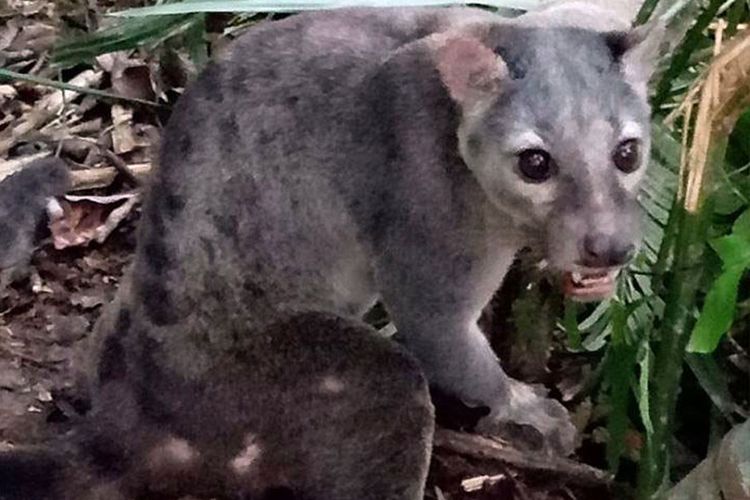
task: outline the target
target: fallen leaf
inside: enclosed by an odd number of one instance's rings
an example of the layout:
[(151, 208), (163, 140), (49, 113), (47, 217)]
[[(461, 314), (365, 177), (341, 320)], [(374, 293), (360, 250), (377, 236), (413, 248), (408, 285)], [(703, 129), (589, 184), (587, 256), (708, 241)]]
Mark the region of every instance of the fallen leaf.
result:
[(156, 95), (155, 86), (150, 68), (144, 61), (130, 57), (127, 52), (115, 52), (99, 56), (95, 59), (101, 68), (110, 73), (110, 77), (113, 91), (117, 94), (132, 98), (136, 98), (153, 101)]
[(48, 204), (47, 209), (50, 221), (49, 226), (54, 246), (57, 250), (73, 246), (87, 246), (91, 241), (104, 242), (109, 235), (130, 212), (140, 199), (139, 194), (134, 192), (108, 196), (79, 196), (67, 195), (61, 200), (54, 199)]
[(133, 129), (133, 110), (120, 104), (114, 104), (111, 108), (111, 114), (113, 123), (112, 138), (113, 149), (116, 154), (120, 154), (129, 152), (136, 148), (137, 144)]
[[(53, 26), (35, 21), (24, 26), (13, 40), (8, 49), (12, 51), (30, 50), (34, 53), (38, 54), (51, 49), (57, 39), (57, 29)], [(42, 5), (47, 2), (40, 2)]]
[(75, 294), (71, 296), (70, 300), (73, 305), (80, 307), (83, 309), (92, 309), (97, 307), (103, 304), (104, 300), (101, 296), (96, 296)]
[[(26, 114), (13, 126), (5, 130), (0, 142), (0, 154), (4, 154), (21, 139), (28, 134), (37, 131), (56, 116), (66, 103), (70, 102), (78, 96), (79, 92), (68, 90), (54, 90), (38, 101), (31, 112)], [(68, 82), (72, 85), (91, 88), (96, 87), (100, 84), (103, 76), (102, 71), (84, 70)]]
[(14, 18), (7, 21), (0, 29), (0, 51), (7, 50), (11, 45), (20, 30), (19, 22), (19, 18)]

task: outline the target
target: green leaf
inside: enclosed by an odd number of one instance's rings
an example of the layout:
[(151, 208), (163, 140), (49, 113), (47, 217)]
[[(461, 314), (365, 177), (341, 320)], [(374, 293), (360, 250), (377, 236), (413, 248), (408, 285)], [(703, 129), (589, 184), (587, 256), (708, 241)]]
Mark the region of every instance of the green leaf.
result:
[[(732, 228), (732, 232), (750, 242), (750, 208), (746, 209), (735, 221)], [(750, 140), (750, 135), (748, 137)]]
[(568, 336), (569, 347), (574, 350), (579, 350), (582, 346), (582, 340), (581, 333), (577, 319), (577, 304), (571, 300), (567, 299), (566, 298), (564, 308), (564, 316), (563, 321), (564, 329)]
[(640, 25), (644, 23), (649, 19), (660, 0), (645, 0), (641, 5), (641, 6), (636, 17), (636, 24)]
[(93, 33), (84, 35), (57, 45), (53, 51), (51, 59), (54, 65), (68, 66), (89, 61), (100, 54), (124, 50), (131, 50), (148, 43), (157, 43), (189, 30), (197, 23), (202, 23), (202, 15), (184, 15), (182, 16), (169, 16), (153, 17), (145, 19), (127, 19), (119, 22), (115, 25)]
[(609, 348), (607, 366), (605, 372), (605, 377), (609, 387), (609, 401), (611, 408), (608, 418), (607, 427), (609, 437), (607, 445), (607, 460), (610, 471), (616, 474), (625, 444), (625, 436), (629, 423), (628, 413), (630, 398), (630, 388), (633, 377), (637, 349), (627, 341), (626, 336), (628, 311), (624, 305), (616, 301), (612, 301), (612, 342)]
[(726, 269), (716, 280), (711, 287), (706, 297), (703, 309), (694, 328), (687, 348), (689, 352), (702, 353), (709, 353), (714, 351), (723, 335), (727, 332), (733, 322), (736, 306), (738, 285), (746, 266), (737, 265)]
[(747, 266), (750, 262), (750, 238), (746, 238), (736, 233), (714, 239), (710, 243), (711, 246), (721, 259), (725, 268)]
[(205, 37), (206, 29), (205, 14), (200, 14), (196, 16), (196, 22), (186, 31), (184, 40), (192, 61), (199, 70), (204, 68), (208, 62), (209, 58)]
[[(406, 6), (435, 6), (466, 5), (467, 2), (458, 0), (331, 0), (280, 0), (270, 1), (248, 0), (185, 0), (185, 1), (131, 9), (111, 14), (115, 16), (128, 17), (137, 17), (213, 12), (295, 12), (307, 10), (315, 10), (332, 9), (355, 6), (385, 7)], [(471, 4), (497, 8), (509, 8), (523, 10), (529, 10), (540, 6), (539, 0), (479, 0)]]

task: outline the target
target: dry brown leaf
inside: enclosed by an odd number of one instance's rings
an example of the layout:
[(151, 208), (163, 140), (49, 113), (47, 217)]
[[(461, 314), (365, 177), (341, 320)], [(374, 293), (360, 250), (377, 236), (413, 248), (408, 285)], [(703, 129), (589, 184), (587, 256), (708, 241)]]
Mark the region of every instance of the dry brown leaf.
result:
[(111, 108), (111, 113), (113, 124), (113, 128), (111, 133), (113, 149), (116, 154), (120, 154), (129, 152), (136, 148), (136, 140), (133, 131), (133, 110), (120, 104), (113, 104)]
[(114, 92), (127, 97), (143, 99), (152, 101), (155, 97), (155, 86), (149, 66), (143, 61), (135, 58), (129, 57), (126, 52), (113, 52), (115, 53), (105, 54), (97, 57), (96, 60), (100, 67), (111, 74), (112, 87)]
[[(32, 111), (22, 116), (11, 130), (4, 131), (3, 137), (0, 141), (0, 155), (4, 154), (18, 141), (27, 134), (38, 130), (58, 113), (62, 109), (63, 105), (78, 96), (78, 92), (55, 90), (36, 103)], [(81, 87), (95, 87), (99, 85), (102, 79), (103, 71), (86, 70), (71, 79), (69, 83)]]
[(11, 45), (13, 41), (16, 37), (20, 29), (19, 24), (18, 18), (14, 18), (9, 20), (2, 26), (0, 26), (0, 51), (4, 51), (8, 49)]
[(61, 200), (55, 200), (48, 205), (49, 225), (53, 243), (56, 249), (61, 249), (73, 246), (84, 246), (93, 241), (103, 242), (128, 214), (139, 201), (139, 193), (126, 193), (112, 196), (66, 196)]
[(57, 39), (57, 29), (52, 25), (46, 24), (37, 20), (31, 22), (25, 23), (8, 48), (8, 50), (15, 51), (29, 50), (37, 54), (51, 49)]

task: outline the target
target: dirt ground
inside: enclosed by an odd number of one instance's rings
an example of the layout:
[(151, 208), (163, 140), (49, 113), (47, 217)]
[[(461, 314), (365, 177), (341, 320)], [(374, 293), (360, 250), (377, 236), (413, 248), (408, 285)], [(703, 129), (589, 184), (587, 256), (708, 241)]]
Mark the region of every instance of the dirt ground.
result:
[(48, 244), (39, 249), (33, 257), (31, 278), (7, 290), (4, 296), (0, 295), (0, 417), (0, 444), (37, 443), (66, 430), (68, 424), (86, 410), (86, 396), (81, 381), (85, 363), (87, 338), (104, 304), (113, 298), (120, 277), (134, 247), (133, 221), (114, 233), (106, 243), (95, 248), (74, 248), (58, 251)]

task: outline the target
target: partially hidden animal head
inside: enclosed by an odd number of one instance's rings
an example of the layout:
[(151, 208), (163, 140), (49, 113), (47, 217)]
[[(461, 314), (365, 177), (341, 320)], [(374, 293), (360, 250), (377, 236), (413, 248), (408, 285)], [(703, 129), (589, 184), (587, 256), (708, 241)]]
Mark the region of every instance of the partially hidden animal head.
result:
[(552, 268), (563, 275), (566, 294), (577, 300), (599, 300), (612, 294), (618, 270), (632, 258), (639, 244), (639, 211), (636, 198), (649, 156), (649, 114), (647, 87), (661, 36), (659, 25), (611, 31), (597, 31), (568, 26), (545, 26), (510, 23), (478, 27), (464, 32), (439, 34), (432, 39), (435, 61), (441, 80), (461, 112), (458, 134), (459, 152), (492, 203), (541, 245)]
[(63, 195), (70, 185), (69, 173), (66, 164), (60, 159), (52, 157), (35, 160), (9, 176), (0, 179), (0, 282), (10, 277), (9, 281), (13, 281), (13, 275), (27, 263), (34, 248), (34, 237), (40, 223), (45, 217), (45, 207), (52, 197)]

